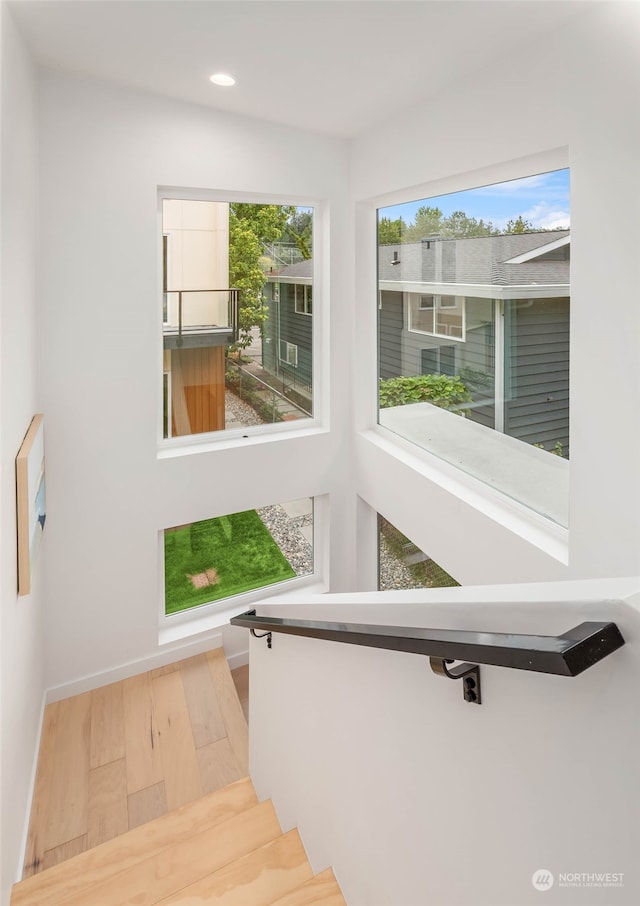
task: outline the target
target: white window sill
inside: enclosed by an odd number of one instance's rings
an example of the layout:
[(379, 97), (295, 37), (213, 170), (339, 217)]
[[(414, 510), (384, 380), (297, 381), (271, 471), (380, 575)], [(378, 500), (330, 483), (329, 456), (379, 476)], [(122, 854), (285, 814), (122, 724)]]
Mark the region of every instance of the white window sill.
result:
[(380, 425), (498, 491), (561, 527), (567, 528), (569, 515), (569, 461), (428, 403), (416, 403), (408, 405), (380, 410)]
[(159, 633), (159, 645), (174, 644), (182, 640), (212, 633), (228, 625), (231, 618), (252, 608), (268, 603), (272, 604), (285, 603), (292, 596), (324, 594), (328, 590), (326, 584), (314, 576), (291, 580), (266, 588), (262, 588), (209, 605), (204, 605), (167, 616), (162, 615)]

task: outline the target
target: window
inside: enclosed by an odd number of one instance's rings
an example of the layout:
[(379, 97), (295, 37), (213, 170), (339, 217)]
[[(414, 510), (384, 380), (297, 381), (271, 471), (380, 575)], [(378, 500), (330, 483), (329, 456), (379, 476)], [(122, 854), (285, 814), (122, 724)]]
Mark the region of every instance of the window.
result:
[[(379, 337), (379, 424), (439, 456), (564, 526), (568, 523), (570, 257), (569, 171), (565, 169), (380, 209), (379, 221), (397, 225), (392, 235), (402, 236), (397, 256), (380, 244), (378, 257)], [(503, 434), (522, 442), (521, 446), (504, 443)]]
[(312, 315), (312, 287), (305, 285), (296, 285), (294, 287), (294, 302), (295, 312), (299, 314), (303, 314)]
[(283, 340), (280, 340), (280, 360), (286, 364), (297, 368), (298, 362), (298, 346)]
[[(313, 208), (171, 197), (162, 197), (162, 287), (163, 399), (162, 428), (163, 438), (181, 437), (309, 418), (313, 410), (313, 318), (307, 318), (301, 331), (295, 313), (311, 314), (313, 273)], [(296, 381), (283, 381), (283, 365), (296, 367)], [(280, 286), (300, 293), (292, 297), (279, 291)], [(293, 283), (299, 274), (301, 285)]]
[(288, 502), (221, 516), (164, 530), (165, 613), (168, 615), (313, 573), (313, 501), (309, 497)]
[(409, 293), (409, 316), (408, 329), (413, 332), (430, 334), (436, 336), (451, 337), (457, 339), (464, 339), (464, 297), (438, 294), (434, 295), (426, 295), (415, 293)]
[(456, 586), (460, 584), (385, 518), (378, 515), (378, 586), (380, 591), (437, 587)]

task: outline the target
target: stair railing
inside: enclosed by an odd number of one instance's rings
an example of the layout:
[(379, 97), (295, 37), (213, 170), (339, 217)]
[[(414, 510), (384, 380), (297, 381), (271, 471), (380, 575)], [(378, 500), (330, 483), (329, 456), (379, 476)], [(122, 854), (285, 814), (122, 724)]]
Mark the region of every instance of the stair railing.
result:
[[(433, 671), (446, 678), (463, 680), (463, 696), (467, 702), (481, 704), (481, 695), (479, 664), (573, 677), (583, 672), (624, 645), (625, 641), (617, 625), (611, 622), (584, 622), (558, 636), (484, 632), (480, 631), (432, 629), (426, 628), (290, 619), (257, 615), (255, 609), (231, 618), (231, 625), (248, 627), (254, 637), (265, 637), (268, 647), (272, 648), (272, 633), (281, 633), (376, 648), (420, 654), (429, 657)], [(264, 630), (263, 635), (259, 636), (255, 630)], [(457, 661), (466, 662), (451, 667)]]

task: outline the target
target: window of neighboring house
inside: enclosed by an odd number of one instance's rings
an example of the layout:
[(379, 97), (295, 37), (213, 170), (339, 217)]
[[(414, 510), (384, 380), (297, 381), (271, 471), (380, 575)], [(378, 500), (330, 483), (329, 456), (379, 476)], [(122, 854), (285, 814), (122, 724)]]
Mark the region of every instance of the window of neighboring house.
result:
[(378, 514), (378, 587), (380, 591), (453, 586), (459, 586), (458, 582), (385, 518)]
[(456, 339), (464, 339), (464, 324), (465, 300), (463, 296), (458, 296), (409, 293), (409, 318), (408, 329), (413, 332), (430, 334), (436, 336), (450, 337)]
[(298, 367), (298, 346), (290, 343), (284, 340), (280, 340), (280, 358), (281, 362), (294, 367)]
[(168, 528), (164, 532), (165, 614), (169, 615), (313, 573), (313, 501), (310, 497)]
[(420, 351), (421, 359), (421, 374), (441, 374), (452, 376), (456, 373), (456, 346), (452, 345), (443, 345), (424, 348)]
[[(400, 435), (566, 527), (568, 522), (570, 264), (569, 170), (565, 169), (379, 209), (378, 264), (379, 335), (379, 424)], [(385, 244), (398, 248), (398, 234), (402, 237), (399, 253), (393, 259)], [(505, 444), (499, 435), (509, 435), (523, 445)], [(434, 339), (425, 347), (425, 334)]]
[(294, 298), (295, 312), (301, 314), (312, 315), (312, 286), (300, 285), (296, 284), (294, 287)]
[[(287, 335), (293, 315), (289, 299), (277, 292), (277, 278), (292, 268), (310, 282), (299, 286), (300, 302), (295, 305), (306, 314), (312, 313), (313, 243), (313, 209), (309, 207), (206, 200), (184, 196), (163, 193), (161, 238), (162, 270), (161, 278), (163, 363), (162, 432), (164, 438), (184, 437), (310, 418), (313, 411), (313, 318), (296, 334), (297, 346), (286, 344), (282, 352), (281, 337)], [(298, 367), (295, 382), (282, 381), (282, 362)], [(298, 349), (303, 367), (298, 366)]]

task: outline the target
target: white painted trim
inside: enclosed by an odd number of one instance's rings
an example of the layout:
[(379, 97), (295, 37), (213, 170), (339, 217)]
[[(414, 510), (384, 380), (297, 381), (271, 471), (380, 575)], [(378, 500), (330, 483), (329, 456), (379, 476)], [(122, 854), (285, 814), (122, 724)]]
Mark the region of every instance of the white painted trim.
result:
[(423, 294), (458, 295), (470, 297), (510, 300), (512, 299), (547, 298), (570, 297), (570, 284), (547, 284), (499, 285), (415, 282), (401, 281), (380, 281), (379, 286), (380, 290), (400, 292), (407, 292)]
[(504, 300), (495, 299), (494, 304), (494, 426), (496, 431), (504, 432), (505, 374), (504, 376), (505, 358), (504, 343), (505, 339), (504, 318)]
[[(249, 664), (249, 648), (228, 657), (227, 660), (230, 670), (234, 670), (238, 668)], [(247, 642), (250, 636), (247, 633)]]
[(267, 278), (268, 282), (273, 283), (283, 283), (297, 285), (295, 284), (304, 285), (313, 285), (313, 277), (303, 277), (285, 276), (278, 274), (270, 274)]
[[(567, 565), (569, 560), (569, 530), (541, 515), (531, 508), (417, 445), (381, 425), (377, 425), (370, 429), (359, 432), (359, 438), (398, 460), (445, 491), (474, 509), (482, 512), (486, 518), (495, 522), (560, 563)], [(508, 436), (494, 432), (496, 437), (505, 438)]]
[(542, 256), (547, 253), (570, 244), (570, 236), (566, 236), (521, 254), (505, 261), (504, 264), (515, 264), (524, 263)]
[(222, 647), (222, 633), (219, 629), (203, 637), (193, 640), (181, 645), (175, 645), (156, 654), (117, 666), (108, 670), (85, 676), (67, 683), (52, 687), (46, 690), (45, 695), (47, 704), (75, 695), (83, 693), (172, 663), (213, 649)]
[(26, 856), (28, 842), (28, 838), (37, 774), (37, 770), (43, 726), (45, 709), (47, 704), (47, 693), (45, 689), (43, 693), (37, 734), (32, 759), (31, 773), (25, 813), (24, 823), (19, 850), (19, 856), (14, 883), (18, 883), (22, 879), (23, 873), (23, 868)]

